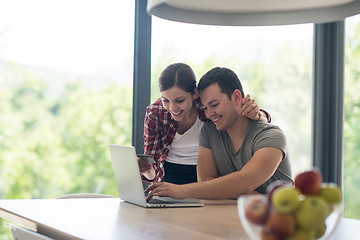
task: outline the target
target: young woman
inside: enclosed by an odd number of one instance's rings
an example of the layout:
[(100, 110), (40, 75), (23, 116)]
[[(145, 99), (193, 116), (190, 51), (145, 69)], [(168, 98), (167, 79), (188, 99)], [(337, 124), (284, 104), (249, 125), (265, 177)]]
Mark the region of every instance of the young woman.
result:
[[(164, 181), (177, 184), (185, 184), (197, 181), (196, 167), (198, 151), (198, 138), (200, 130), (204, 122), (208, 121), (201, 107), (199, 96), (196, 87), (196, 77), (191, 67), (183, 63), (176, 63), (170, 65), (163, 70), (159, 79), (159, 84), (161, 97), (147, 107), (144, 123), (144, 153), (152, 156), (157, 164), (150, 164), (141, 159), (138, 159), (141, 173), (144, 181), (153, 182)], [(266, 111), (260, 110), (256, 103), (247, 95), (244, 101), (244, 106), (239, 113), (253, 120), (271, 121), (270, 116)]]

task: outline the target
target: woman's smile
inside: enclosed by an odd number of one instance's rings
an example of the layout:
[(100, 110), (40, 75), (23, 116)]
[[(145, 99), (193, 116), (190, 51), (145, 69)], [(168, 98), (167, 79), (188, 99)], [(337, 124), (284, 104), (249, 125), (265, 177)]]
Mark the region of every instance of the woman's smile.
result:
[(170, 111), (170, 113), (175, 117), (176, 117), (180, 116), (183, 111), (183, 110), (178, 111), (180, 112), (176, 112)]

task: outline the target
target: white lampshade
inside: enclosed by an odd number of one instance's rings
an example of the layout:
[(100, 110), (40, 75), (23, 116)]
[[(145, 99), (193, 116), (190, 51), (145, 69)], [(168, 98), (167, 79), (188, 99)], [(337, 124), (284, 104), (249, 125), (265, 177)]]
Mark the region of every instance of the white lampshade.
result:
[(323, 23), (343, 20), (347, 17), (360, 13), (360, 0), (148, 0), (147, 11), (152, 15), (169, 20), (188, 23), (215, 25), (238, 26), (256, 26), (293, 24), (306, 23)]

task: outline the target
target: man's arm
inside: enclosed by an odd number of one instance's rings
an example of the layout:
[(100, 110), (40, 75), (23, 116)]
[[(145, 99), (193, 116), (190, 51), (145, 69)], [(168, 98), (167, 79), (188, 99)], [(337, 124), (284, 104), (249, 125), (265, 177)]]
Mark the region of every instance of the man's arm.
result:
[[(147, 192), (151, 192), (149, 196), (168, 196), (180, 199), (187, 198), (212, 199), (216, 200), (223, 199), (236, 199), (241, 195), (251, 192), (270, 178), (274, 173), (283, 158), (284, 154), (281, 149), (269, 147), (257, 150), (249, 162), (240, 171), (234, 172), (225, 176), (201, 182), (182, 185), (177, 185), (166, 183), (155, 183), (147, 189)], [(206, 178), (206, 171), (199, 170), (200, 174), (205, 174), (200, 178)], [(200, 155), (200, 150), (199, 152), (199, 158), (200, 162), (205, 163)]]
[(198, 182), (210, 180), (219, 177), (216, 165), (215, 164), (211, 150), (207, 148), (200, 146), (199, 147), (198, 153), (197, 168), (197, 174)]

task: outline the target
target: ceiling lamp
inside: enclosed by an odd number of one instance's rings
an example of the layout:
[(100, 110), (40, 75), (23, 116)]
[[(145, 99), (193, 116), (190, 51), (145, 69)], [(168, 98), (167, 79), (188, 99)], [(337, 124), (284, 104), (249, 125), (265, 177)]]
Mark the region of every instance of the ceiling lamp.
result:
[(278, 25), (307, 23), (323, 23), (343, 20), (347, 17), (360, 13), (360, 0), (148, 0), (147, 11), (152, 15), (169, 20), (188, 23), (215, 25), (238, 26), (255, 26)]

